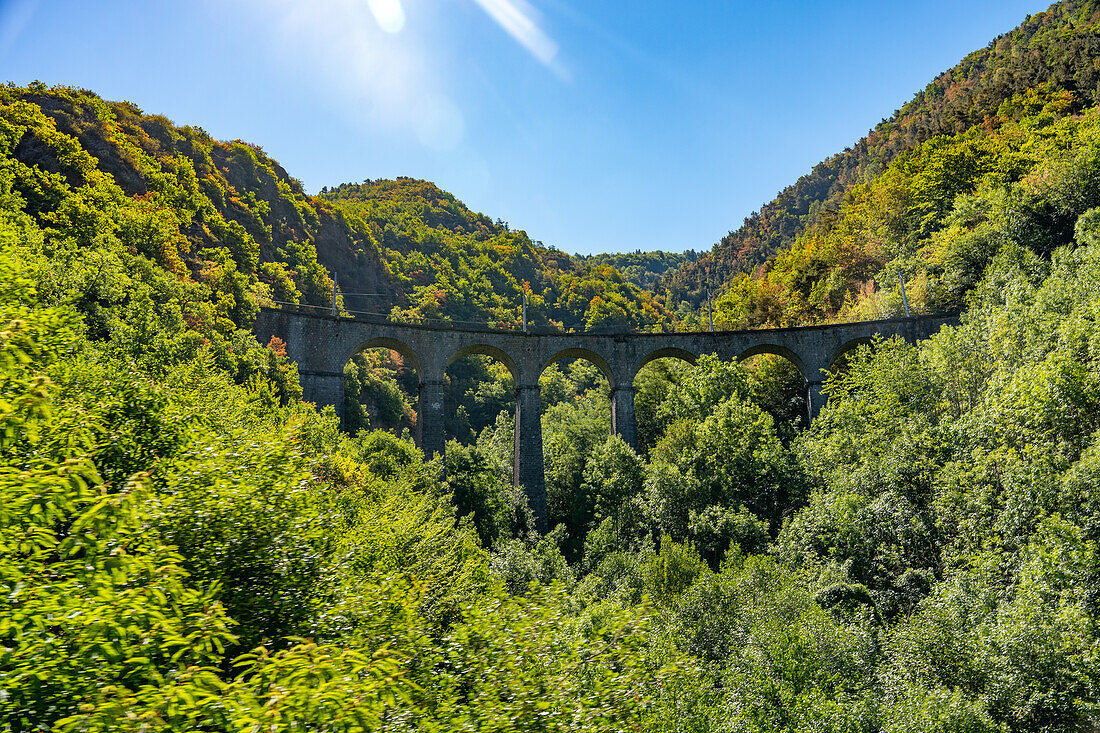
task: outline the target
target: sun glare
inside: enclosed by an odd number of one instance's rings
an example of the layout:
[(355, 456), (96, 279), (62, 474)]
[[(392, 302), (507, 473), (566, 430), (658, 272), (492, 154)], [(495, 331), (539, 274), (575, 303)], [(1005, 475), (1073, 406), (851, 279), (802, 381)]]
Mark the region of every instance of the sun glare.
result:
[(367, 0), (367, 6), (381, 29), (388, 33), (395, 34), (403, 29), (405, 22), (405, 14), (400, 0)]
[[(468, 131), (465, 110), (450, 94), (446, 61), (427, 40), (431, 34), (409, 14), (410, 0), (315, 0), (309, 4), (295, 0), (235, 0), (254, 11), (256, 21), (272, 29), (272, 51), (280, 58), (304, 66), (341, 101), (350, 114), (370, 128), (411, 133), (425, 149), (442, 152), (459, 150)], [(543, 31), (541, 14), (525, 0), (473, 0), (492, 20), (537, 61), (566, 81), (569, 76), (560, 63), (559, 45)]]

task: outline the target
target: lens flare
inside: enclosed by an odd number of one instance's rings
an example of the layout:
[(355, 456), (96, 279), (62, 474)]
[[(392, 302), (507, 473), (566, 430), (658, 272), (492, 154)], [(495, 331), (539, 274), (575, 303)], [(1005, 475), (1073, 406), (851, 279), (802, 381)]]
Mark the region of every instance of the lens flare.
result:
[(559, 47), (537, 24), (537, 11), (523, 0), (473, 0), (510, 35), (525, 48), (539, 61), (546, 66), (552, 66)]

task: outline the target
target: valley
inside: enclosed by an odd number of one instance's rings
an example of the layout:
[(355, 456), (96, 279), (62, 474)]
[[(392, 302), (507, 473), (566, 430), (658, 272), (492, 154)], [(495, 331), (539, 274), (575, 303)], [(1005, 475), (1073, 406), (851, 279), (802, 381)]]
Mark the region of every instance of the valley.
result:
[(256, 142), (227, 141), (85, 89), (41, 84), (0, 86), (0, 723), (3, 731), (517, 731), (1082, 731), (1100, 722), (1100, 4), (1062, 0), (940, 75), (856, 144), (820, 163), (718, 243), (684, 242), (685, 250), (572, 256), (424, 181), (406, 177), (337, 184), (312, 195)]

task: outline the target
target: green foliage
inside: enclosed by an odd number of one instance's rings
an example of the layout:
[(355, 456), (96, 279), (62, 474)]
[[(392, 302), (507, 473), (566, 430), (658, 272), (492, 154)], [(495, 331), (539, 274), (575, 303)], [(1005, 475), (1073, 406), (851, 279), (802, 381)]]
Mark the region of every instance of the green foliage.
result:
[[(311, 249), (288, 237), (289, 269), (256, 266), (281, 229), (272, 207), (249, 189), (271, 179), (263, 153), (244, 144), (215, 145), (194, 130), (188, 133), (242, 183), (238, 195), (195, 183), (177, 158), (178, 189), (153, 166), (170, 162), (125, 146), (145, 123), (150, 150), (184, 143), (178, 130), (123, 105), (108, 105), (87, 94), (34, 87), (6, 92), (0, 236), (0, 598), (0, 717), (6, 730), (235, 730), (278, 727), (339, 731), (375, 730), (381, 725), (422, 729), (547, 727), (602, 730), (611, 725), (652, 727), (669, 718), (661, 681), (687, 685), (670, 656), (650, 654), (645, 615), (627, 608), (580, 615), (546, 594), (521, 603), (500, 594), (474, 527), (505, 542), (527, 519), (495, 463), (473, 450), (452, 450), (449, 482), (409, 444), (385, 431), (341, 436), (331, 412), (321, 416), (296, 401), (302, 395), (280, 342), (261, 348), (246, 331), (256, 300), (267, 294), (255, 271), (281, 276), (283, 290), (320, 291)], [(71, 130), (90, 137), (108, 134), (146, 168), (126, 186), (161, 186), (156, 195), (177, 196), (169, 209), (151, 209), (141, 193), (130, 197), (69, 137), (16, 94), (49, 100)], [(41, 159), (29, 162), (9, 156), (17, 139), (39, 134)], [(201, 219), (217, 240), (186, 242), (174, 234)], [(244, 219), (220, 223), (206, 196)], [(106, 154), (102, 164), (124, 178), (131, 169)], [(572, 573), (557, 554), (557, 570), (540, 577), (546, 582)], [(313, 221), (305, 205), (295, 208), (300, 224)], [(280, 194), (302, 203), (289, 184)]]
[(759, 552), (765, 549), (768, 538), (768, 522), (759, 519), (742, 506), (734, 510), (718, 504), (711, 504), (701, 511), (689, 510), (688, 532), (705, 557), (715, 565), (725, 554), (728, 549), (733, 543), (748, 552)]
[(1012, 121), (1006, 120), (990, 128), (977, 126), (950, 136), (936, 136), (903, 153), (871, 179), (850, 188), (833, 217), (812, 225), (776, 255), (770, 267), (758, 277), (740, 276), (714, 304), (719, 322), (734, 327), (812, 322), (828, 318), (847, 320), (899, 315), (902, 303), (897, 285), (899, 276), (905, 278), (910, 307), (920, 313), (958, 308), (966, 292), (976, 283), (987, 264), (1002, 247), (1018, 245), (1043, 255), (1072, 241), (1077, 217), (1100, 202), (1098, 154), (1095, 143), (1096, 111), (1092, 108), (1071, 116), (1057, 95), (1047, 98), (1039, 113)]
[[(882, 667), (891, 697), (929, 728), (987, 730), (1071, 730), (1090, 718), (1096, 698), (1095, 625), (1096, 550), (1093, 487), (1081, 478), (1092, 473), (1100, 407), (1096, 279), (1100, 271), (1091, 235), (1092, 215), (1086, 211), (1075, 226), (1080, 243), (1053, 251), (1049, 264), (1017, 246), (1002, 249), (971, 296), (971, 310), (961, 329), (947, 329), (919, 347), (890, 341), (862, 349), (829, 384), (830, 404), (797, 449), (819, 488), (778, 539), (780, 557), (811, 572), (822, 603), (851, 623), (887, 624), (889, 645)], [(890, 727), (905, 725), (902, 717), (891, 717)]]
[(447, 445), (445, 461), (447, 484), (452, 495), (458, 516), (468, 516), (472, 519), (483, 547), (491, 547), (508, 537), (523, 536), (534, 523), (526, 498), (491, 460), (475, 446), (464, 446), (451, 440)]
[(196, 580), (204, 585), (216, 584), (223, 589), (219, 597), (229, 613), (240, 625), (238, 652), (244, 652), (265, 642), (280, 648), (287, 637), (305, 634), (316, 611), (313, 607), (326, 541), (326, 530), (332, 526), (316, 491), (310, 491), (307, 465), (290, 440), (281, 436), (263, 436), (254, 428), (243, 434), (224, 431), (215, 436), (195, 436), (158, 472), (166, 488), (155, 520), (164, 538), (188, 558), (187, 566)]
[(581, 553), (585, 534), (595, 518), (594, 496), (583, 487), (586, 464), (595, 447), (604, 443), (610, 432), (610, 401), (602, 389), (591, 389), (575, 399), (557, 403), (543, 412), (543, 445), (545, 478), (551, 527), (563, 522), (569, 531), (563, 549), (568, 559), (577, 560)]
[(109, 491), (90, 456), (103, 427), (92, 418), (57, 403), (61, 388), (48, 374), (76, 345), (72, 314), (64, 309), (27, 307), (36, 297), (35, 283), (19, 273), (22, 258), (5, 246), (0, 263), (0, 286), (6, 295), (22, 296), (0, 304), (0, 319), (6, 325), (0, 337), (0, 421), (5, 459), (0, 476), (0, 714), (12, 731), (36, 729), (43, 720), (58, 721), (114, 696), (145, 687), (165, 685), (174, 675), (214, 664), (234, 637), (214, 589), (203, 590), (191, 586), (181, 557), (148, 528), (149, 477), (140, 473)]
[(421, 453), (410, 442), (383, 431), (374, 431), (369, 433), (361, 432), (356, 435), (353, 448), (353, 455), (369, 472), (382, 479), (392, 480), (401, 477), (408, 469), (420, 467), (422, 459)]
[(619, 271), (624, 279), (644, 290), (653, 290), (664, 274), (696, 260), (700, 254), (691, 249), (683, 253), (676, 253), (660, 251), (643, 252), (639, 250), (631, 253), (611, 254), (604, 253), (584, 256), (583, 261), (587, 264), (595, 264), (610, 265)]
[(676, 600), (676, 624), (689, 650), (711, 664), (715, 676), (728, 691), (714, 711), (716, 728), (759, 731), (802, 730), (808, 725), (827, 730), (869, 730), (874, 710), (867, 697), (873, 686), (874, 642), (870, 634), (835, 623), (814, 601), (798, 578), (769, 558), (733, 555), (718, 573), (705, 572)]
[(273, 299), (328, 306), (334, 270), (348, 293), (337, 306), (356, 311), (355, 291), (385, 293), (369, 307), (409, 319), (482, 320), (513, 326), (525, 291), (534, 327), (663, 328), (692, 315), (640, 289), (680, 260), (663, 252), (574, 259), (476, 213), (423, 180), (369, 181), (311, 198), (256, 146), (211, 138), (80, 90), (34, 86), (0, 89), (0, 725), (6, 730), (237, 730), (1072, 731), (1095, 727), (1100, 701), (1100, 294), (1100, 130), (1093, 65), (1078, 63), (1096, 35), (1095, 6), (1060, 2), (943, 77), (851, 153), (833, 158), (729, 240), (740, 263), (783, 245), (769, 266), (735, 280), (714, 304), (718, 323), (733, 326), (897, 314), (899, 273), (917, 310), (968, 306), (962, 324), (919, 344), (879, 340), (849, 353), (826, 383), (829, 405), (810, 426), (801, 422), (803, 381), (795, 365), (773, 356), (746, 363), (654, 361), (637, 376), (641, 454), (610, 434), (608, 382), (588, 361), (552, 364), (540, 378), (546, 475), (553, 531), (538, 537), (521, 490), (511, 484), (513, 387), (507, 367), (479, 354), (451, 365), (444, 385), (451, 440), (444, 460), (425, 461), (411, 440), (418, 375), (402, 357), (386, 350), (357, 355), (345, 369), (350, 435), (306, 404), (282, 342), (258, 345), (248, 331), (258, 305)]
[[(660, 530), (681, 539), (686, 517), (689, 525), (693, 523), (714, 542), (717, 526), (741, 526), (741, 520), (721, 519), (725, 507), (742, 506), (777, 530), (785, 510), (800, 503), (805, 488), (800, 473), (790, 453), (780, 442), (773, 418), (755, 405), (735, 395), (721, 400), (704, 419), (682, 418), (672, 423), (651, 454), (653, 462), (673, 464), (676, 470), (656, 469), (651, 473), (649, 484), (653, 516), (661, 521)], [(692, 401), (681, 414), (688, 414), (706, 402)]]
[(416, 415), (408, 395), (417, 393), (417, 378), (415, 372), (407, 366), (397, 353), (381, 349), (372, 349), (357, 354), (345, 365), (344, 372), (345, 397), (344, 402), (344, 425), (350, 431), (384, 429), (396, 432), (415, 429)]
[(493, 424), (502, 412), (512, 414), (515, 408), (515, 388), (512, 375), (504, 364), (490, 357), (482, 355), (473, 355), (457, 360), (449, 366), (446, 372), (444, 403), (455, 408), (446, 410), (444, 425), (447, 435), (463, 443), (472, 443), (480, 433)]
[(698, 577), (707, 574), (708, 568), (693, 545), (686, 543), (677, 543), (665, 534), (660, 540), (659, 552), (652, 556), (649, 561), (650, 565), (646, 574), (648, 595), (656, 602), (667, 605), (680, 596), (684, 591), (692, 586)]
[(198, 676), (208, 673), (234, 638), (230, 631), (231, 622), (215, 599), (217, 589), (201, 590), (190, 585), (181, 557), (149, 531), (143, 506), (147, 499), (146, 488), (136, 481), (113, 495), (98, 490), (98, 478), (90, 461), (73, 458), (63, 463), (28, 471), (5, 470), (0, 481), (3, 510), (0, 526), (0, 583), (3, 587), (0, 630), (4, 651), (0, 661), (0, 716), (12, 730), (35, 730), (45, 721), (59, 722), (145, 689), (173, 685), (179, 675)]
[(444, 641), (439, 675), (448, 694), (440, 697), (434, 716), (442, 725), (426, 725), (427, 729), (470, 730), (598, 731), (638, 728), (657, 729), (675, 724), (661, 690), (682, 685), (693, 677), (690, 662), (672, 650), (664, 657), (651, 647), (649, 620), (636, 613), (607, 606), (597, 607), (574, 618), (558, 610), (565, 599), (552, 593), (543, 597), (525, 599), (515, 598), (467, 611), (467, 622), (450, 633)]
[(533, 584), (548, 586), (556, 582), (569, 589), (575, 582), (575, 574), (560, 550), (560, 545), (565, 534), (565, 525), (560, 525), (534, 542), (514, 539), (498, 544), (491, 556), (491, 567), (494, 575), (502, 580), (507, 591), (513, 595), (522, 595), (527, 593)]

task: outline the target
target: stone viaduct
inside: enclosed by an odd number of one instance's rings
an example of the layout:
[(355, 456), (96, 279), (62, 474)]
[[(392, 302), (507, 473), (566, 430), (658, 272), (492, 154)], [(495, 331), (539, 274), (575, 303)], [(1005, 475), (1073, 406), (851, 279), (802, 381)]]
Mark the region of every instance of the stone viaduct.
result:
[(779, 354), (794, 363), (805, 379), (807, 409), (812, 420), (826, 401), (821, 391), (824, 374), (842, 354), (877, 335), (914, 341), (929, 337), (943, 325), (958, 323), (958, 314), (953, 314), (828, 325), (739, 331), (676, 333), (548, 333), (432, 327), (327, 315), (309, 315), (295, 310), (262, 308), (253, 331), (264, 344), (274, 335), (285, 341), (288, 358), (297, 364), (305, 399), (320, 406), (333, 405), (342, 419), (344, 392), (343, 367), (355, 353), (371, 347), (385, 347), (400, 353), (417, 372), (419, 380), (417, 440), (425, 455), (444, 454), (444, 372), (450, 363), (469, 354), (485, 354), (499, 360), (511, 371), (516, 391), (514, 482), (523, 486), (540, 529), (545, 532), (547, 520), (538, 379), (545, 367), (558, 360), (577, 358), (587, 359), (601, 369), (611, 388), (612, 431), (636, 448), (633, 380), (641, 367), (656, 358), (675, 357), (692, 363), (702, 354), (712, 353), (725, 360), (740, 360), (762, 353)]

